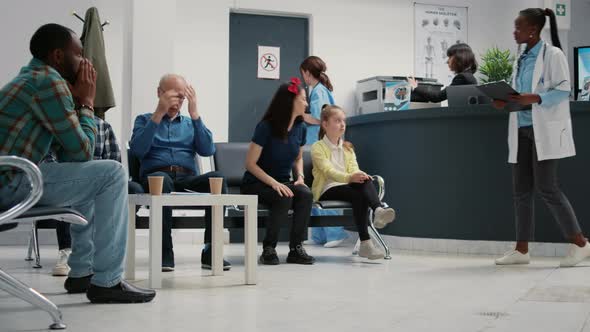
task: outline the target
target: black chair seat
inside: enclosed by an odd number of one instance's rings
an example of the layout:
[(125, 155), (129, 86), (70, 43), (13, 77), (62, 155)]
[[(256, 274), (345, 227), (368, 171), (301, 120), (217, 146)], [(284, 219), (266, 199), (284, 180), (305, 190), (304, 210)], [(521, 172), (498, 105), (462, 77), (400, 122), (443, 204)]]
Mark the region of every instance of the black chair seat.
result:
[(18, 225), (18, 223), (10, 223), (6, 224), (0, 225), (0, 232), (8, 231), (8, 230), (16, 228)]
[[(227, 211), (227, 216), (230, 217), (243, 217), (244, 215), (244, 207), (239, 205), (238, 209), (230, 208)], [(268, 216), (270, 211), (269, 209), (266, 205), (259, 203), (257, 207), (259, 217), (264, 217)]]
[[(83, 219), (86, 219), (81, 213), (75, 210), (70, 208), (54, 207), (33, 207), (24, 213), (18, 216), (18, 218), (14, 219), (16, 221), (24, 219), (33, 218), (47, 217), (47, 220), (39, 220), (37, 225), (39, 229), (46, 228), (55, 228), (56, 222), (55, 220), (51, 220), (52, 216), (63, 215), (76, 215)], [(0, 232), (6, 231), (17, 227), (19, 223), (9, 223), (4, 225), (0, 225)]]
[[(15, 228), (18, 227), (18, 223), (6, 223), (8, 224), (4, 224), (0, 225), (0, 232), (2, 232), (10, 230)], [(6, 211), (7, 210), (1, 209), (0, 208), (0, 213), (2, 213)]]
[(343, 209), (352, 208), (352, 204), (348, 202), (342, 201), (319, 201), (315, 203), (318, 204), (321, 208), (326, 209)]
[(16, 220), (20, 219), (31, 218), (47, 217), (49, 220), (51, 216), (67, 214), (73, 215), (71, 214), (76, 215), (84, 219), (86, 218), (79, 212), (75, 210), (70, 208), (54, 207), (33, 207), (18, 217)]

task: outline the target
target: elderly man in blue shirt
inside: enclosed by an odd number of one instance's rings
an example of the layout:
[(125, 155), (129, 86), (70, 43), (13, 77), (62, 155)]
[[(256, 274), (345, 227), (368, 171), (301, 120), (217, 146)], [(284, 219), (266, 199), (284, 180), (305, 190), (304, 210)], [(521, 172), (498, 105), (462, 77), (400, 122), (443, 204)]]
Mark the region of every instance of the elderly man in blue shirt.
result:
[[(182, 191), (189, 190), (201, 192), (210, 192), (209, 177), (222, 177), (218, 172), (213, 172), (197, 175), (195, 164), (195, 155), (210, 156), (215, 153), (215, 147), (211, 133), (204, 124), (197, 108), (197, 100), (195, 91), (182, 76), (167, 73), (160, 81), (157, 91), (159, 102), (155, 112), (140, 115), (136, 118), (130, 145), (131, 152), (141, 161), (140, 175), (144, 189), (148, 190), (147, 176), (164, 176), (163, 192)], [(174, 270), (174, 257), (171, 233), (172, 211), (171, 207), (164, 207), (163, 213), (162, 266), (162, 271), (167, 272)], [(201, 261), (203, 269), (211, 269), (211, 210), (208, 206), (205, 210), (206, 227), (205, 234), (205, 247), (202, 252)], [(188, 100), (188, 117), (180, 114), (181, 107), (185, 99)], [(229, 270), (231, 266), (228, 262), (224, 261), (224, 270)], [(227, 187), (224, 180), (222, 192), (227, 194)]]

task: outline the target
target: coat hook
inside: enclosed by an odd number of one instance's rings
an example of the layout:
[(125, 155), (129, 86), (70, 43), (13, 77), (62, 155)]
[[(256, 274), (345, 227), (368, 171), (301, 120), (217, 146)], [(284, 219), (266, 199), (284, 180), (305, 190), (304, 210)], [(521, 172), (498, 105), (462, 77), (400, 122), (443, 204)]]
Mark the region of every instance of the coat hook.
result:
[[(72, 15), (74, 16), (84, 23), (85, 23), (85, 20), (74, 11), (72, 11)], [(101, 24), (101, 28), (104, 28), (105, 26), (110, 24), (110, 23), (107, 19), (105, 22)]]
[(86, 21), (74, 11), (72, 11), (72, 15), (78, 18), (78, 19), (84, 23)]

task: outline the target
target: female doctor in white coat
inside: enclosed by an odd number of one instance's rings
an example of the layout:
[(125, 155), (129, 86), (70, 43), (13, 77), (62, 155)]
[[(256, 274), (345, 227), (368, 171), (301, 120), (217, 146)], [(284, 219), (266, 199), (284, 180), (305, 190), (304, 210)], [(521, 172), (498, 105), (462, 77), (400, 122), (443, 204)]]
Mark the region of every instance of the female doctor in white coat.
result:
[[(530, 260), (527, 243), (534, 238), (534, 190), (538, 192), (558, 223), (566, 239), (572, 243), (565, 258), (561, 261), (560, 266), (565, 267), (574, 266), (590, 255), (590, 246), (583, 235), (574, 211), (570, 203), (559, 187), (557, 176), (558, 161), (563, 158), (575, 156), (575, 151), (569, 105), (569, 96), (571, 88), (569, 80), (570, 76), (566, 57), (562, 51), (557, 32), (555, 13), (551, 9), (531, 8), (521, 11), (515, 22), (514, 36), (517, 43), (527, 48), (519, 56), (514, 68), (513, 86), (521, 95), (513, 96), (511, 101), (526, 106), (532, 105), (532, 111), (520, 111), (510, 113), (508, 140), (509, 146), (509, 163), (512, 163), (513, 195), (516, 221), (517, 241), (516, 248), (495, 261), (499, 265), (528, 264)], [(540, 39), (540, 34), (546, 22), (546, 15), (550, 20), (552, 46)], [(497, 108), (505, 108), (505, 102), (496, 100), (493, 105)]]

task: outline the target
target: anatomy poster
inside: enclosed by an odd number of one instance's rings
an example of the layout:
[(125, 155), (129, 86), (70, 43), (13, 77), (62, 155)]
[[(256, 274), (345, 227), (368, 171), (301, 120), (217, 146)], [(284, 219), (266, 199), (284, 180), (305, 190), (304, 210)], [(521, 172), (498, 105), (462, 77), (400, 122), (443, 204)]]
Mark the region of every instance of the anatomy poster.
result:
[(434, 78), (444, 85), (449, 85), (454, 75), (448, 68), (446, 52), (448, 48), (457, 43), (467, 43), (468, 31), (467, 23), (468, 21), (468, 11), (467, 7), (460, 7), (437, 5), (415, 3), (415, 50), (414, 73), (416, 77)]

